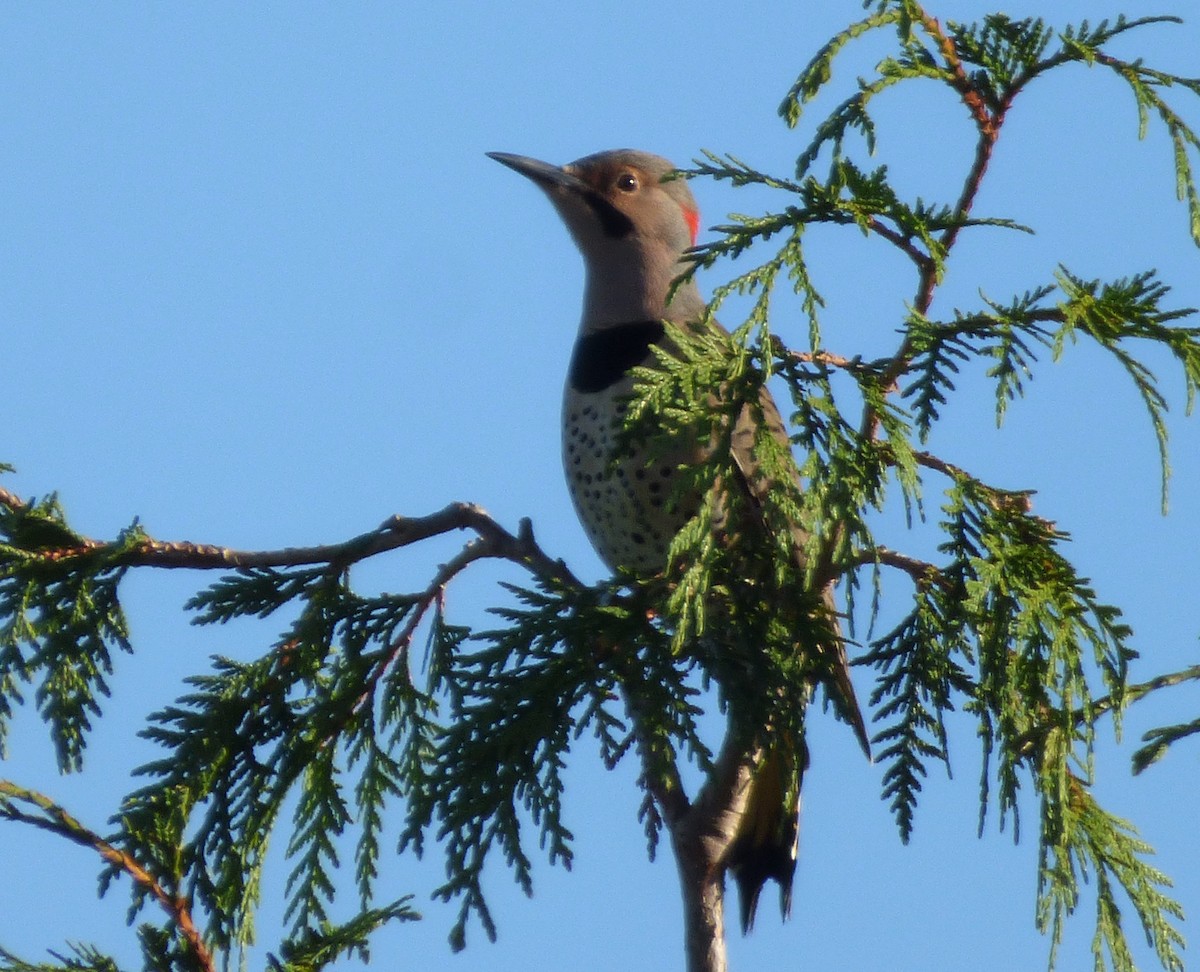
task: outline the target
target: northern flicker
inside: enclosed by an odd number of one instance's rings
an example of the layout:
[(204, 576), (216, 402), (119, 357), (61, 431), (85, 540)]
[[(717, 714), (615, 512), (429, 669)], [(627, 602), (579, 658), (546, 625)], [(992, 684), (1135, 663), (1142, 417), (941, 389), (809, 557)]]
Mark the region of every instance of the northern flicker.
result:
[[(697, 327), (707, 308), (693, 279), (677, 283), (686, 250), (697, 243), (699, 210), (685, 180), (664, 178), (675, 169), (667, 159), (636, 150), (612, 150), (591, 155), (561, 167), (523, 156), (489, 152), (490, 157), (532, 180), (550, 199), (584, 257), (586, 273), (582, 317), (566, 380), (562, 417), (562, 451), (568, 487), (583, 527), (602, 560), (609, 566), (652, 576), (666, 568), (670, 541), (699, 505), (700, 497), (671, 502), (673, 478), (684, 465), (704, 462), (711, 450), (709, 442), (688, 443), (667, 454), (638, 452), (621, 433), (627, 401), (635, 387), (631, 369), (653, 363), (652, 344), (671, 350), (663, 321)], [(768, 878), (780, 883), (782, 913), (788, 913), (797, 854), (799, 787), (808, 756), (802, 739), (793, 741), (788, 753), (768, 753), (752, 781), (744, 815), (724, 863), (739, 885), (743, 932), (752, 925), (759, 893)], [(765, 422), (771, 435), (787, 443), (786, 427), (765, 388), (757, 410), (744, 409), (732, 433), (731, 448), (742, 488), (757, 502), (767, 488), (754, 455), (755, 421)], [(832, 660), (827, 688), (836, 708), (852, 725), (865, 750), (868, 738), (854, 694), (829, 592), (821, 592), (826, 604), (824, 648)], [(802, 565), (805, 534), (799, 525), (793, 525), (795, 559)]]

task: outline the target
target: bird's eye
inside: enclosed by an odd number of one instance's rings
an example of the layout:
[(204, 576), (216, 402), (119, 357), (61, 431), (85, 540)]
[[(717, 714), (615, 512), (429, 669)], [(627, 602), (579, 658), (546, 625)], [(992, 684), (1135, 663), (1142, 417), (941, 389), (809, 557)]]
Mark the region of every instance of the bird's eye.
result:
[(637, 176), (631, 172), (624, 172), (617, 178), (616, 183), (617, 188), (623, 192), (630, 193), (637, 191), (639, 184)]

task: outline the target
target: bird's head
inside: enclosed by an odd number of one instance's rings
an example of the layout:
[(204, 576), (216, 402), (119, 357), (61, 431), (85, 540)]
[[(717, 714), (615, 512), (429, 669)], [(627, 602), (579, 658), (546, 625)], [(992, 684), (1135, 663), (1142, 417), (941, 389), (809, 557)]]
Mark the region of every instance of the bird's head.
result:
[(679, 258), (695, 243), (699, 225), (698, 207), (685, 179), (668, 177), (676, 170), (672, 163), (659, 156), (638, 150), (620, 149), (591, 154), (561, 167), (525, 156), (489, 152), (490, 157), (527, 177), (547, 194), (585, 258), (591, 288), (603, 288), (608, 295), (618, 289), (631, 296), (637, 294), (647, 310), (661, 315), (669, 285), (685, 267)]

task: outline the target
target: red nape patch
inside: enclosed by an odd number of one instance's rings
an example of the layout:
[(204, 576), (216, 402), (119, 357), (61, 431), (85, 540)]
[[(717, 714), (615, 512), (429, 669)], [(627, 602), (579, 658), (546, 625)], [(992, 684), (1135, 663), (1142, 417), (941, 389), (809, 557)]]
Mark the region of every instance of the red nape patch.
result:
[(689, 228), (692, 246), (696, 245), (699, 229), (700, 215), (698, 211), (685, 206), (681, 207), (684, 218)]

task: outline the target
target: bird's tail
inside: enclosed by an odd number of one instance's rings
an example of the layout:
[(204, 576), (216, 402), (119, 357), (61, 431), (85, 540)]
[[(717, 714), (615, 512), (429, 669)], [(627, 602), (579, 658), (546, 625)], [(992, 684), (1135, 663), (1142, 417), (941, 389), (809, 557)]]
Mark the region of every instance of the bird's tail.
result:
[[(790, 912), (793, 880), (797, 862), (801, 783), (809, 762), (808, 750), (803, 737), (789, 736), (775, 740), (752, 779), (741, 821), (727, 856), (727, 866), (738, 887), (742, 932), (747, 933), (753, 926), (758, 901), (763, 887), (769, 879), (779, 883), (781, 913), (786, 919)], [(825, 620), (832, 626), (832, 637), (821, 639), (821, 652), (834, 654), (824, 659), (828, 666), (820, 679), (839, 717), (850, 725), (865, 753), (870, 758), (869, 736), (850, 676), (850, 670), (831, 591), (826, 591), (825, 601), (829, 616)]]
[(850, 725), (865, 755), (871, 760), (870, 742), (864, 718), (855, 693), (850, 674), (850, 667), (840, 626), (832, 586), (825, 590), (825, 610), (829, 612), (829, 618), (832, 623), (832, 637), (829, 643), (832, 647), (828, 648), (822, 645), (822, 653), (833, 652), (834, 656), (830, 660), (830, 672), (823, 680), (826, 693), (840, 719)]
[(738, 887), (742, 934), (752, 929), (758, 901), (763, 887), (769, 879), (779, 883), (781, 913), (785, 919), (790, 913), (792, 888), (798, 850), (800, 786), (808, 761), (807, 747), (802, 739), (782, 742), (766, 754), (750, 785), (750, 790), (738, 832), (728, 852), (727, 865)]

